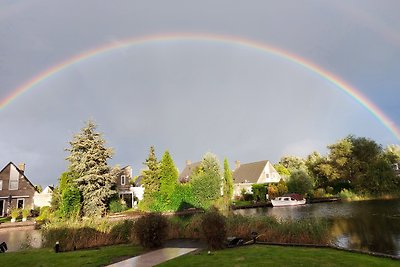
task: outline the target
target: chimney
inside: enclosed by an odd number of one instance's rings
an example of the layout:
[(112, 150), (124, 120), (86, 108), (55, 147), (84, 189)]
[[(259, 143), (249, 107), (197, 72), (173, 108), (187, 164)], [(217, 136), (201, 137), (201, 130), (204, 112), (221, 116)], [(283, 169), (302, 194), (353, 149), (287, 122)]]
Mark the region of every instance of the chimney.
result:
[(25, 171), (25, 165), (26, 167), (25, 163), (22, 163), (18, 164), (19, 171), (20, 170), (23, 174)]
[(192, 164), (191, 160), (186, 160), (186, 166), (190, 165), (191, 164)]
[(240, 166), (240, 162), (241, 161), (237, 160), (235, 162), (235, 170), (239, 168)]

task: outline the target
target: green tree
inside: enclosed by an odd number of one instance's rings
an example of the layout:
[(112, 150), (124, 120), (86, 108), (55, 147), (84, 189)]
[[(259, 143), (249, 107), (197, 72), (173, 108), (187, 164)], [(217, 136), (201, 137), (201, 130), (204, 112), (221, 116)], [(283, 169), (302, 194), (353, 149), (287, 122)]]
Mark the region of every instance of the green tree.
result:
[(328, 174), (332, 174), (332, 169), (326, 157), (322, 157), (318, 152), (314, 151), (307, 158), (305, 162), (309, 174), (311, 175), (315, 182), (317, 187), (326, 187), (329, 183)]
[(313, 182), (312, 178), (308, 175), (308, 173), (303, 170), (293, 172), (292, 173), (287, 183), (288, 191), (291, 193), (306, 194), (312, 192), (313, 186)]
[(219, 161), (215, 155), (211, 153), (206, 153), (202, 160), (201, 165), (197, 172), (193, 173), (190, 178), (192, 189), (194, 195), (198, 201), (199, 205), (204, 208), (209, 208), (213, 203), (216, 200), (221, 196), (221, 173)]
[(387, 146), (384, 151), (385, 156), (389, 159), (391, 163), (396, 163), (400, 161), (400, 145), (398, 145), (392, 144)]
[(142, 176), (142, 183), (145, 189), (144, 194), (144, 198), (151, 198), (151, 195), (155, 193), (160, 191), (160, 166), (155, 154), (155, 150), (153, 145), (150, 148), (149, 155), (144, 164), (146, 165), (147, 169), (143, 170)]
[(276, 170), (279, 174), (279, 175), (285, 179), (289, 177), (290, 176), (290, 172), (286, 167), (279, 163), (273, 165)]
[(76, 185), (71, 185), (66, 188), (62, 191), (61, 198), (60, 208), (60, 212), (63, 217), (69, 217), (67, 218), (75, 217), (79, 216), (80, 212), (81, 204), (81, 195), (79, 190)]
[(233, 195), (233, 183), (232, 172), (230, 169), (229, 164), (227, 158), (225, 158), (224, 161), (224, 188), (223, 192), (225, 199), (225, 200), (228, 204), (231, 200)]
[(76, 182), (78, 175), (75, 173), (67, 171), (67, 172), (62, 173), (59, 179), (59, 192), (60, 196), (59, 215), (63, 217), (68, 217), (80, 215), (79, 214), (81, 206), (81, 195)]
[(286, 168), (290, 173), (294, 171), (301, 170), (306, 170), (305, 160), (299, 157), (291, 156), (285, 156), (281, 158), (279, 164), (280, 164)]
[(85, 126), (81, 129), (81, 132), (73, 136), (73, 140), (70, 142), (69, 155), (66, 159), (69, 161), (69, 171), (76, 174), (79, 177), (75, 180), (82, 195), (82, 207), (83, 215), (88, 216), (100, 216), (105, 215), (109, 198), (116, 193), (112, 188), (114, 184), (115, 172), (107, 165), (107, 160), (111, 158), (113, 154), (112, 149), (105, 147), (105, 141), (100, 133), (96, 132), (96, 126), (94, 122), (88, 121)]
[(173, 193), (178, 183), (178, 175), (179, 177), (178, 171), (170, 154), (169, 151), (165, 151), (161, 161), (160, 164), (160, 193), (166, 196), (167, 200), (169, 201), (171, 200), (171, 196)]
[(279, 196), (286, 194), (288, 192), (288, 188), (286, 182), (282, 179), (281, 178), (277, 185), (277, 188)]

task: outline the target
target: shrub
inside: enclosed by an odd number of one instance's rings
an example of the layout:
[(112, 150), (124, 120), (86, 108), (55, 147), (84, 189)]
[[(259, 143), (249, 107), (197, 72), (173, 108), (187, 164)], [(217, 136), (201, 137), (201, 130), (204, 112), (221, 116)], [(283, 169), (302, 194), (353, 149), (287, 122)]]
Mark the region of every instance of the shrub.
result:
[(254, 200), (261, 201), (265, 201), (266, 199), (267, 189), (267, 185), (265, 184), (253, 184), (252, 187), (253, 196)]
[(50, 209), (52, 209), (48, 206), (45, 206), (40, 208), (40, 213), (38, 217), (35, 219), (38, 221), (45, 221), (49, 220), (50, 216)]
[(109, 204), (109, 210), (111, 213), (115, 213), (124, 211), (128, 209), (126, 205), (126, 204), (121, 203), (121, 200), (119, 199), (113, 199)]
[(210, 249), (219, 249), (223, 248), (226, 237), (227, 231), (226, 222), (226, 218), (217, 211), (215, 210), (205, 213), (202, 218), (201, 227), (203, 237), (208, 245)]
[(346, 189), (342, 189), (339, 193), (339, 197), (343, 198), (344, 199), (353, 200), (357, 200), (361, 198), (358, 195), (351, 191)]
[(319, 188), (315, 190), (314, 193), (314, 197), (324, 197), (325, 195), (325, 189), (323, 188)]
[(168, 231), (168, 223), (167, 219), (158, 213), (152, 213), (143, 216), (137, 220), (134, 226), (134, 231), (139, 242), (144, 248), (150, 249), (160, 247), (164, 242), (167, 236)]

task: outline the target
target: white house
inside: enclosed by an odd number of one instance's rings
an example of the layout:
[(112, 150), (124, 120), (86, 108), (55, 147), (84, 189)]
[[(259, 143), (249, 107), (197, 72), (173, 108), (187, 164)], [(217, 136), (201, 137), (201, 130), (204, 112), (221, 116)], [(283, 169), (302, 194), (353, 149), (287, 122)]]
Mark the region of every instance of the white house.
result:
[(41, 193), (35, 192), (33, 199), (34, 201), (34, 206), (37, 207), (49, 206), (51, 205), (51, 201), (54, 188), (53, 186), (47, 186)]
[(243, 189), (247, 191), (245, 192), (251, 193), (251, 188), (252, 184), (274, 183), (278, 183), (280, 181), (281, 177), (274, 167), (268, 160), (262, 161), (243, 164), (236, 160), (236, 167), (233, 173), (234, 190), (233, 195), (239, 197)]

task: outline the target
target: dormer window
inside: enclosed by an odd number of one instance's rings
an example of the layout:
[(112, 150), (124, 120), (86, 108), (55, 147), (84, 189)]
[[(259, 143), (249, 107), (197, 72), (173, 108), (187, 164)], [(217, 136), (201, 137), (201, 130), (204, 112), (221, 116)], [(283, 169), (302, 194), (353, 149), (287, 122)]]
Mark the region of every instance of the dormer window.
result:
[(125, 175), (121, 175), (121, 185), (125, 185), (126, 183), (126, 176)]

